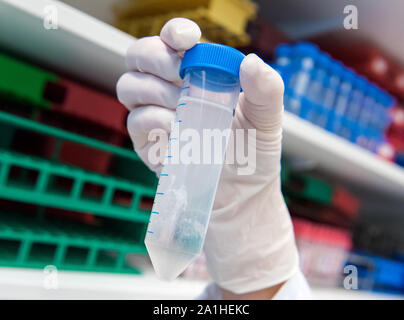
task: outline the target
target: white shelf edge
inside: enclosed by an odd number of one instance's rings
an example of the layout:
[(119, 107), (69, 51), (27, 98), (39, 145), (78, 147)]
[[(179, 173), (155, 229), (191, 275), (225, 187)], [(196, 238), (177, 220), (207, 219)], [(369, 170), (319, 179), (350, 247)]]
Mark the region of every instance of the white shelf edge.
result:
[[(116, 82), (120, 75), (126, 70), (125, 61), (125, 54), (127, 49), (134, 40), (134, 38), (102, 22), (67, 5), (53, 0), (1, 0), (0, 5), (0, 45), (9, 47), (15, 52), (53, 68), (69, 73), (83, 80), (106, 89), (110, 92), (114, 92)], [(283, 147), (285, 154), (297, 156), (309, 159), (317, 163), (319, 167), (358, 184), (377, 191), (399, 197), (404, 196), (404, 169), (380, 159), (371, 153), (292, 114), (286, 112), (284, 119), (284, 134)], [(54, 5), (58, 7), (59, 30), (55, 31), (44, 29), (42, 20), (43, 8), (47, 5)], [(15, 41), (24, 35), (24, 41)], [(16, 19), (3, 19), (2, 15)]]
[[(126, 71), (125, 56), (127, 49), (135, 39), (131, 36), (72, 7), (61, 2), (52, 0), (0, 0), (0, 46), (47, 67), (54, 70), (73, 75), (87, 82), (113, 93), (116, 81), (122, 73)], [(47, 6), (54, 6), (57, 10), (57, 29), (46, 29), (43, 22)]]
[[(185, 300), (195, 299), (205, 288), (207, 281), (184, 279), (177, 279), (171, 282), (159, 281), (151, 271), (141, 275), (136, 275), (63, 271), (58, 271), (57, 276), (50, 280), (45, 278), (50, 275), (38, 269), (11, 268), (1, 267), (0, 272), (0, 299), (45, 299), (49, 300), (68, 299), (80, 300), (95, 299), (116, 299), (135, 300), (139, 299), (154, 300), (180, 299)], [(402, 295), (396, 295), (356, 290), (346, 290), (342, 288), (312, 286), (312, 298), (316, 300), (341, 299), (357, 300), (366, 299), (404, 299)], [(46, 285), (57, 285), (47, 289)]]
[(42, 270), (38, 269), (32, 269), (0, 267), (0, 299), (76, 299), (80, 300), (93, 299), (137, 299), (156, 300), (179, 299), (185, 300), (190, 299), (195, 299), (203, 290), (208, 282), (197, 280), (191, 280), (179, 278), (171, 282), (162, 281), (156, 278), (153, 272), (146, 272), (141, 275), (120, 274), (91, 272), (67, 271), (57, 271), (57, 273), (50, 276)]
[(369, 187), (375, 191), (386, 193), (397, 196), (404, 196), (404, 169), (397, 165), (377, 157), (375, 154), (327, 131), (289, 112), (285, 112), (283, 124), (284, 131), (283, 148), (285, 154), (309, 159), (318, 164), (320, 168), (330, 171), (334, 174), (355, 183)]

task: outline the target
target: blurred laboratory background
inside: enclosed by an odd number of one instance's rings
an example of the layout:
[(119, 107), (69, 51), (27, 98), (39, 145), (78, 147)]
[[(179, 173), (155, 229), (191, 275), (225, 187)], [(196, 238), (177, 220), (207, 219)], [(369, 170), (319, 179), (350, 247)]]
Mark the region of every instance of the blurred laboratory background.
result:
[(201, 26), (204, 41), (223, 43), (247, 53), (254, 52), (279, 72), (285, 82), (285, 108), (282, 165), (282, 189), (292, 217), (302, 269), (313, 289), (314, 299), (404, 299), (404, 122), (404, 40), (403, 36), (404, 2), (399, 0), (376, 1), (312, 0), (193, 0), (0, 0), (0, 299), (191, 299), (198, 295), (209, 281), (203, 255), (176, 280), (170, 283), (159, 281), (155, 276), (143, 243), (157, 180), (133, 151), (126, 129), (127, 110), (117, 101), (114, 91), (117, 79), (125, 70), (125, 52), (135, 38), (158, 34), (165, 22), (179, 16), (190, 18)]

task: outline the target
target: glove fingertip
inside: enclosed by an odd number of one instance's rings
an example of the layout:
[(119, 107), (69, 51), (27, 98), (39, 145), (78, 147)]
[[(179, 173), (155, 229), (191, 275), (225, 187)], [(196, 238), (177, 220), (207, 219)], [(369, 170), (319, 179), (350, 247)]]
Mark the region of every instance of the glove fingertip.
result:
[(168, 21), (163, 27), (160, 33), (160, 38), (169, 46), (173, 49), (177, 51), (183, 51), (187, 50), (191, 48), (197, 43), (198, 43), (201, 37), (201, 31), (198, 25), (193, 21), (189, 19), (185, 18), (175, 18)]
[(130, 103), (129, 103), (131, 92), (129, 83), (130, 73), (131, 72), (128, 72), (121, 75), (116, 83), (116, 93), (118, 101), (123, 105), (130, 111), (132, 108)]
[(280, 75), (271, 66), (266, 63), (255, 54), (249, 54), (244, 59), (240, 67), (240, 82), (247, 100), (256, 105), (264, 105), (268, 103), (268, 101), (281, 99), (283, 97), (284, 87), (283, 81)]

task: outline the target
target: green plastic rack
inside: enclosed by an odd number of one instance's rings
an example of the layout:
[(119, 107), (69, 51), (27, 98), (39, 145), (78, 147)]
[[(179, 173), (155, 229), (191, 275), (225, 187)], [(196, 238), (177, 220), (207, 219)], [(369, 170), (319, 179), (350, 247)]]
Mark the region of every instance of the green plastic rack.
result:
[(156, 176), (153, 172), (149, 170), (134, 151), (130, 150), (84, 136), (51, 126), (33, 121), (33, 120), (20, 117), (6, 112), (0, 111), (0, 148), (7, 149), (10, 147), (14, 132), (18, 129), (27, 130), (55, 138), (57, 147), (54, 150), (53, 158), (58, 160), (58, 154), (61, 144), (65, 141), (69, 141), (107, 152), (114, 155), (114, 164), (113, 168), (114, 174), (127, 180), (134, 181), (143, 185), (151, 187), (155, 190), (158, 181)]
[(136, 161), (140, 161), (140, 159), (134, 151), (119, 147), (91, 138), (87, 137), (61, 129), (40, 123), (2, 111), (0, 111), (0, 123), (9, 127), (24, 129), (32, 131), (58, 139), (59, 143), (63, 141), (69, 141), (85, 145), (97, 149), (112, 153), (117, 156), (122, 157)]
[(143, 244), (143, 240), (146, 229), (144, 225), (134, 226), (140, 230), (135, 230), (131, 233), (74, 223), (68, 221), (39, 219), (28, 216), (22, 217), (15, 213), (0, 213), (0, 265), (15, 267), (43, 268), (49, 265), (53, 265), (62, 270), (70, 270), (127, 273), (139, 273), (140, 271), (125, 262), (128, 253), (146, 254), (146, 250)]
[[(72, 270), (129, 273), (139, 273), (140, 271), (126, 263), (126, 258), (129, 253), (143, 254), (147, 253), (143, 242), (150, 214), (150, 205), (154, 198), (157, 179), (147, 168), (134, 151), (117, 146), (35, 121), (35, 116), (30, 119), (17, 116), (12, 113), (0, 111), (0, 199), (22, 202), (39, 206), (40, 212), (34, 219), (31, 212), (22, 215), (17, 212), (0, 212), (0, 265), (12, 267), (43, 268), (51, 264), (62, 270)], [(5, 103), (11, 99), (33, 108), (34, 112), (52, 106), (46, 95), (47, 86), (58, 81), (56, 75), (18, 61), (0, 53), (0, 98), (5, 109), (9, 109)], [(95, 149), (110, 153), (114, 158), (116, 176), (104, 175), (84, 170), (58, 161), (61, 147), (65, 141), (76, 143)], [(20, 130), (24, 130), (49, 137), (55, 142), (50, 159), (22, 154), (12, 150), (15, 133)], [(85, 212), (113, 219), (99, 219), (96, 225), (81, 224), (49, 217), (42, 214), (44, 207), (50, 207), (81, 212)]]
[[(40, 178), (42, 186), (33, 187), (31, 181), (26, 181), (15, 183), (6, 183), (7, 177), (0, 178), (0, 197), (33, 203), (80, 210), (88, 210), (97, 214), (111, 216), (122, 219), (146, 221), (145, 214), (137, 216), (136, 211), (139, 207), (139, 201), (144, 197), (153, 197), (157, 179), (152, 175), (148, 175), (148, 170), (138, 157), (135, 152), (90, 138), (73, 133), (0, 111), (0, 121), (10, 129), (23, 129), (46, 135), (57, 139), (56, 145), (66, 141), (71, 141), (114, 154), (119, 159), (124, 159), (127, 164), (126, 168), (136, 168), (136, 172), (130, 177), (130, 181), (136, 181), (136, 183), (130, 183), (125, 179), (91, 173), (65, 164), (4, 151), (0, 154), (0, 163), (4, 163), (3, 174), (7, 174), (7, 167), (14, 166), (20, 167), (26, 170), (33, 170), (41, 173)], [(105, 191), (102, 200), (97, 202), (82, 198), (80, 193), (85, 183), (95, 184)], [(53, 192), (43, 185), (49, 186), (54, 175), (58, 175), (72, 180), (72, 191)], [(127, 208), (111, 203), (114, 192), (117, 189), (134, 194), (132, 208)], [(58, 158), (57, 152), (61, 148), (55, 148), (54, 159)], [(41, 196), (37, 193), (39, 189)]]
[(288, 178), (287, 182), (283, 186), (283, 190), (285, 194), (292, 197), (301, 198), (317, 202), (323, 204), (331, 204), (332, 201), (334, 188), (331, 184), (324, 181), (305, 174), (301, 174), (291, 173)]
[(288, 164), (286, 161), (282, 161), (281, 166), (281, 171), (280, 175), (281, 179), (281, 183), (282, 185), (287, 183), (289, 181), (291, 172)]
[(2, 148), (6, 149), (10, 148), (12, 140), (14, 136), (15, 132), (15, 128), (12, 126), (6, 123), (1, 123), (0, 126), (0, 148)]
[[(60, 163), (7, 151), (0, 149), (0, 197), (6, 199), (70, 210), (88, 212), (103, 216), (139, 222), (147, 222), (149, 218), (149, 210), (145, 210), (140, 207), (140, 202), (146, 198), (154, 198), (154, 189), (119, 179), (88, 172), (78, 168)], [(117, 191), (132, 195), (131, 203), (124, 205), (114, 200)], [(83, 194), (83, 189), (86, 184), (97, 187), (103, 191), (101, 196)], [(58, 187), (54, 182), (61, 179), (68, 180), (69, 186)], [(12, 168), (20, 174), (10, 174)]]
[(9, 57), (0, 53), (0, 95), (5, 96), (6, 98), (10, 96), (29, 103), (37, 107), (48, 108), (51, 106), (51, 102), (44, 98), (44, 92), (47, 82), (55, 82), (59, 79), (55, 74), (48, 72)]

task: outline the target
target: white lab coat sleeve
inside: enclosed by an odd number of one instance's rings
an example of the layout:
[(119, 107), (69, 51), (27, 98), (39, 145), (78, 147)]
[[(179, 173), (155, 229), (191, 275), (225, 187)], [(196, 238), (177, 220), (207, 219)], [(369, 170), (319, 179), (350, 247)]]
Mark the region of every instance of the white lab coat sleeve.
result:
[[(305, 300), (312, 299), (311, 291), (305, 277), (300, 269), (288, 280), (287, 280), (280, 290), (277, 293), (272, 300)], [(195, 299), (200, 300), (220, 300), (222, 299), (220, 287), (215, 283), (211, 281), (206, 287), (202, 293)]]

